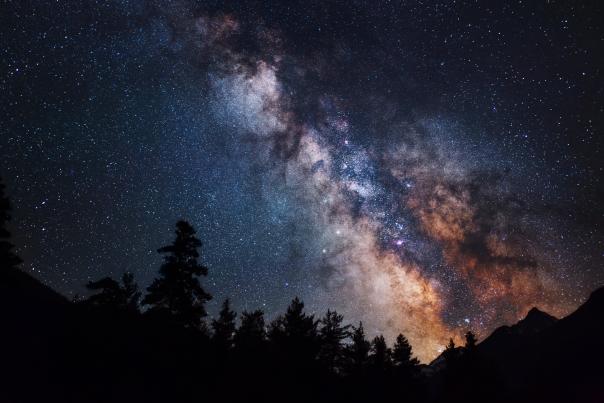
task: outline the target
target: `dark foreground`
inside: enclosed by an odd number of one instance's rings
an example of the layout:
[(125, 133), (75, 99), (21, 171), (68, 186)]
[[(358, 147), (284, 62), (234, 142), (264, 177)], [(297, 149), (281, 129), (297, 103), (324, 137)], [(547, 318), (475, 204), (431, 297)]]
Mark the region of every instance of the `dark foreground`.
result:
[(604, 289), (596, 290), (587, 302), (566, 318), (559, 320), (537, 310), (531, 311), (526, 319), (513, 326), (498, 329), (489, 338), (470, 348), (450, 348), (430, 366), (400, 364), (393, 350), (359, 339), (358, 328), (352, 333), (353, 341), (342, 339), (341, 350), (331, 351), (320, 338), (304, 333), (305, 325), (316, 328), (302, 311), (303, 305), (294, 301), (279, 323), (265, 327), (260, 313), (247, 313), (238, 329), (231, 333), (227, 314), (224, 340), (210, 334), (221, 333), (221, 322), (214, 323), (214, 332), (187, 329), (162, 316), (96, 304), (70, 302), (23, 272), (9, 268), (0, 273), (0, 314), (2, 319), (1, 401), (6, 402), (190, 402), (215, 401), (238, 402), (353, 402), (400, 401), (437, 402), (604, 402)]

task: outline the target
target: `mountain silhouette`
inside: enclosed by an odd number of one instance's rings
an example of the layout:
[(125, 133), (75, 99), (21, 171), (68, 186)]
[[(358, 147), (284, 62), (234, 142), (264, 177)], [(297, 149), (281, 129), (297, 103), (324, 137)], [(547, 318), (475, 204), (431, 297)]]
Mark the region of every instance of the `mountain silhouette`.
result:
[(604, 389), (602, 385), (604, 378), (604, 350), (601, 345), (604, 340), (604, 288), (600, 288), (592, 293), (588, 300), (574, 312), (541, 332), (536, 344), (533, 344), (534, 351), (531, 356), (535, 378), (529, 391), (531, 399), (545, 394), (539, 393), (540, 389), (546, 390), (551, 401), (604, 402)]
[(495, 358), (503, 360), (511, 353), (523, 347), (536, 341), (539, 337), (540, 333), (554, 325), (558, 319), (536, 308), (532, 308), (528, 313), (525, 318), (511, 326), (502, 326), (498, 328), (482, 342), (478, 344), (478, 348), (481, 353)]
[(537, 333), (547, 328), (556, 323), (558, 319), (553, 316), (546, 313), (542, 311), (535, 307), (533, 307), (527, 314), (525, 318), (518, 322), (513, 328), (516, 333), (521, 334)]
[(564, 318), (558, 319), (536, 308), (531, 309), (526, 317), (513, 326), (503, 326), (497, 329), (481, 343), (477, 347), (477, 351), (496, 368), (496, 372), (512, 395), (516, 396), (515, 401), (585, 402), (604, 402), (604, 395), (601, 383), (604, 378), (604, 371), (601, 364), (604, 358), (601, 345), (604, 338), (604, 288), (600, 288), (592, 293), (588, 300), (573, 313)]
[[(490, 399), (482, 396), (480, 401), (498, 401), (533, 402), (537, 401), (558, 402), (604, 402), (604, 388), (600, 387), (604, 379), (604, 370), (601, 364), (604, 360), (604, 353), (601, 345), (604, 338), (604, 286), (593, 292), (584, 304), (565, 318), (559, 319), (535, 307), (531, 309), (523, 319), (513, 325), (500, 327), (476, 346), (473, 359), (479, 358), (481, 369), (489, 371), (498, 385), (495, 393)], [(468, 352), (462, 347), (456, 347), (447, 353), (454, 361), (447, 360), (445, 351), (421, 370), (429, 377), (434, 388), (441, 389), (445, 382), (449, 365), (463, 365)]]
[(20, 310), (27, 306), (31, 306), (41, 310), (45, 306), (57, 307), (61, 305), (65, 306), (69, 302), (66, 298), (26, 273), (18, 269), (12, 268), (3, 268), (0, 271), (0, 297), (2, 300), (11, 301), (13, 306), (18, 304)]

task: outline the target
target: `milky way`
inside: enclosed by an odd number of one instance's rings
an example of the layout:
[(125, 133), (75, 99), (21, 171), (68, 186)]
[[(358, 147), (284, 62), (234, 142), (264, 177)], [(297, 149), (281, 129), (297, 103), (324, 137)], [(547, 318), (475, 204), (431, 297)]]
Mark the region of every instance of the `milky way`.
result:
[[(338, 15), (343, 8), (306, 10), (318, 21), (289, 26), (289, 21), (303, 19), (303, 10), (199, 6), (188, 3), (119, 2), (106, 11), (94, 8), (88, 12), (96, 24), (68, 25), (69, 10), (40, 9), (42, 15), (55, 15), (58, 21), (34, 29), (32, 52), (14, 49), (2, 76), (11, 99), (2, 106), (6, 122), (1, 141), (9, 162), (5, 175), (14, 193), (21, 223), (16, 230), (26, 268), (63, 292), (74, 295), (86, 279), (131, 269), (144, 284), (154, 277), (157, 260), (152, 250), (170, 237), (170, 224), (183, 216), (199, 228), (210, 268), (209, 285), (217, 299), (231, 295), (238, 309), (264, 308), (271, 317), (298, 294), (317, 315), (332, 306), (352, 322), (362, 321), (370, 334), (384, 333), (391, 341), (400, 331), (407, 335), (422, 361), (435, 357), (451, 336), (457, 340), (470, 328), (483, 337), (499, 325), (519, 320), (534, 305), (560, 316), (574, 309), (602, 280), (602, 213), (594, 211), (603, 192), (596, 171), (600, 172), (597, 136), (602, 113), (592, 115), (591, 92), (571, 95), (586, 104), (570, 128), (592, 145), (592, 152), (558, 150), (568, 139), (551, 135), (563, 120), (542, 124), (547, 115), (519, 113), (530, 109), (527, 87), (513, 92), (532, 66), (482, 72), (483, 67), (521, 54), (495, 45), (484, 55), (475, 41), (494, 41), (469, 30), (483, 30), (472, 20), (450, 29), (434, 28), (433, 37), (420, 35), (422, 22), (433, 23), (455, 9), (438, 3), (421, 11), (414, 7), (394, 13), (403, 20), (411, 15), (421, 21), (412, 29), (390, 19), (388, 10), (372, 11), (359, 5), (354, 15)], [(477, 48), (442, 51), (442, 40), (465, 45), (464, 31)], [(70, 49), (77, 50), (69, 67), (55, 60)], [(596, 61), (585, 56), (586, 69), (596, 82), (601, 73), (589, 70)], [(52, 75), (68, 83), (64, 90), (46, 82)], [(561, 113), (563, 105), (531, 107)], [(477, 79), (465, 78), (466, 62)], [(538, 97), (546, 97), (553, 89), (547, 86)], [(509, 9), (495, 10), (506, 20)], [(555, 67), (557, 55), (545, 59)], [(54, 67), (39, 66), (53, 59)]]

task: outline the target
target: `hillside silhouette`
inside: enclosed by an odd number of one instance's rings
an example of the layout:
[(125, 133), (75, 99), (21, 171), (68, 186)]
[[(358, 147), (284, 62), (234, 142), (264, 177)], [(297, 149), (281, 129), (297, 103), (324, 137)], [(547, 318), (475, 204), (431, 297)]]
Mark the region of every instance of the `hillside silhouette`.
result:
[(368, 341), (362, 323), (347, 326), (342, 315), (330, 310), (322, 318), (306, 313), (303, 301), (295, 298), (277, 319), (267, 322), (261, 310), (236, 313), (226, 299), (217, 317), (207, 321), (204, 304), (212, 297), (202, 287), (201, 280), (208, 272), (198, 251), (201, 245), (193, 227), (185, 221), (177, 222), (174, 242), (157, 250), (165, 258), (158, 277), (146, 290), (140, 290), (132, 275), (126, 273), (121, 279), (101, 278), (86, 285), (92, 295), (82, 300), (70, 301), (19, 269), (20, 259), (14, 254), (6, 224), (11, 205), (2, 193), (2, 249), (0, 276), (0, 305), (2, 358), (0, 362), (1, 402), (385, 402), (604, 402), (604, 358), (604, 287), (594, 291), (588, 300), (569, 316), (557, 319), (535, 308), (516, 324), (499, 328), (481, 342), (469, 331), (464, 346), (455, 346), (453, 340), (443, 354), (429, 365), (419, 364), (408, 341), (402, 333), (390, 347), (381, 335)]

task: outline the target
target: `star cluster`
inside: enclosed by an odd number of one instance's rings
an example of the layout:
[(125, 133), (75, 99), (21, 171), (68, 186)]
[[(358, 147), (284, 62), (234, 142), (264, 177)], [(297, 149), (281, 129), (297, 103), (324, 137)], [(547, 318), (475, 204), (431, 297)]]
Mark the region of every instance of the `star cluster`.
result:
[(604, 278), (602, 126), (602, 11), (598, 2), (572, 5), (551, 1), (492, 4), (469, 2), (234, 2), (136, 1), (7, 4), (2, 16), (1, 129), (2, 171), (16, 205), (14, 230), (25, 269), (65, 294), (76, 295), (87, 280), (131, 270), (144, 285), (154, 277), (160, 260), (154, 250), (170, 240), (174, 221), (184, 217), (198, 227), (210, 273), (206, 281), (217, 302), (230, 295), (237, 309), (263, 308), (270, 317), (282, 310), (293, 296), (300, 295), (317, 314), (334, 307), (352, 321), (362, 320), (370, 333), (407, 334), (421, 360), (433, 359), (448, 339), (470, 328), (484, 336), (501, 324), (515, 322), (534, 305), (560, 316), (575, 308)]

